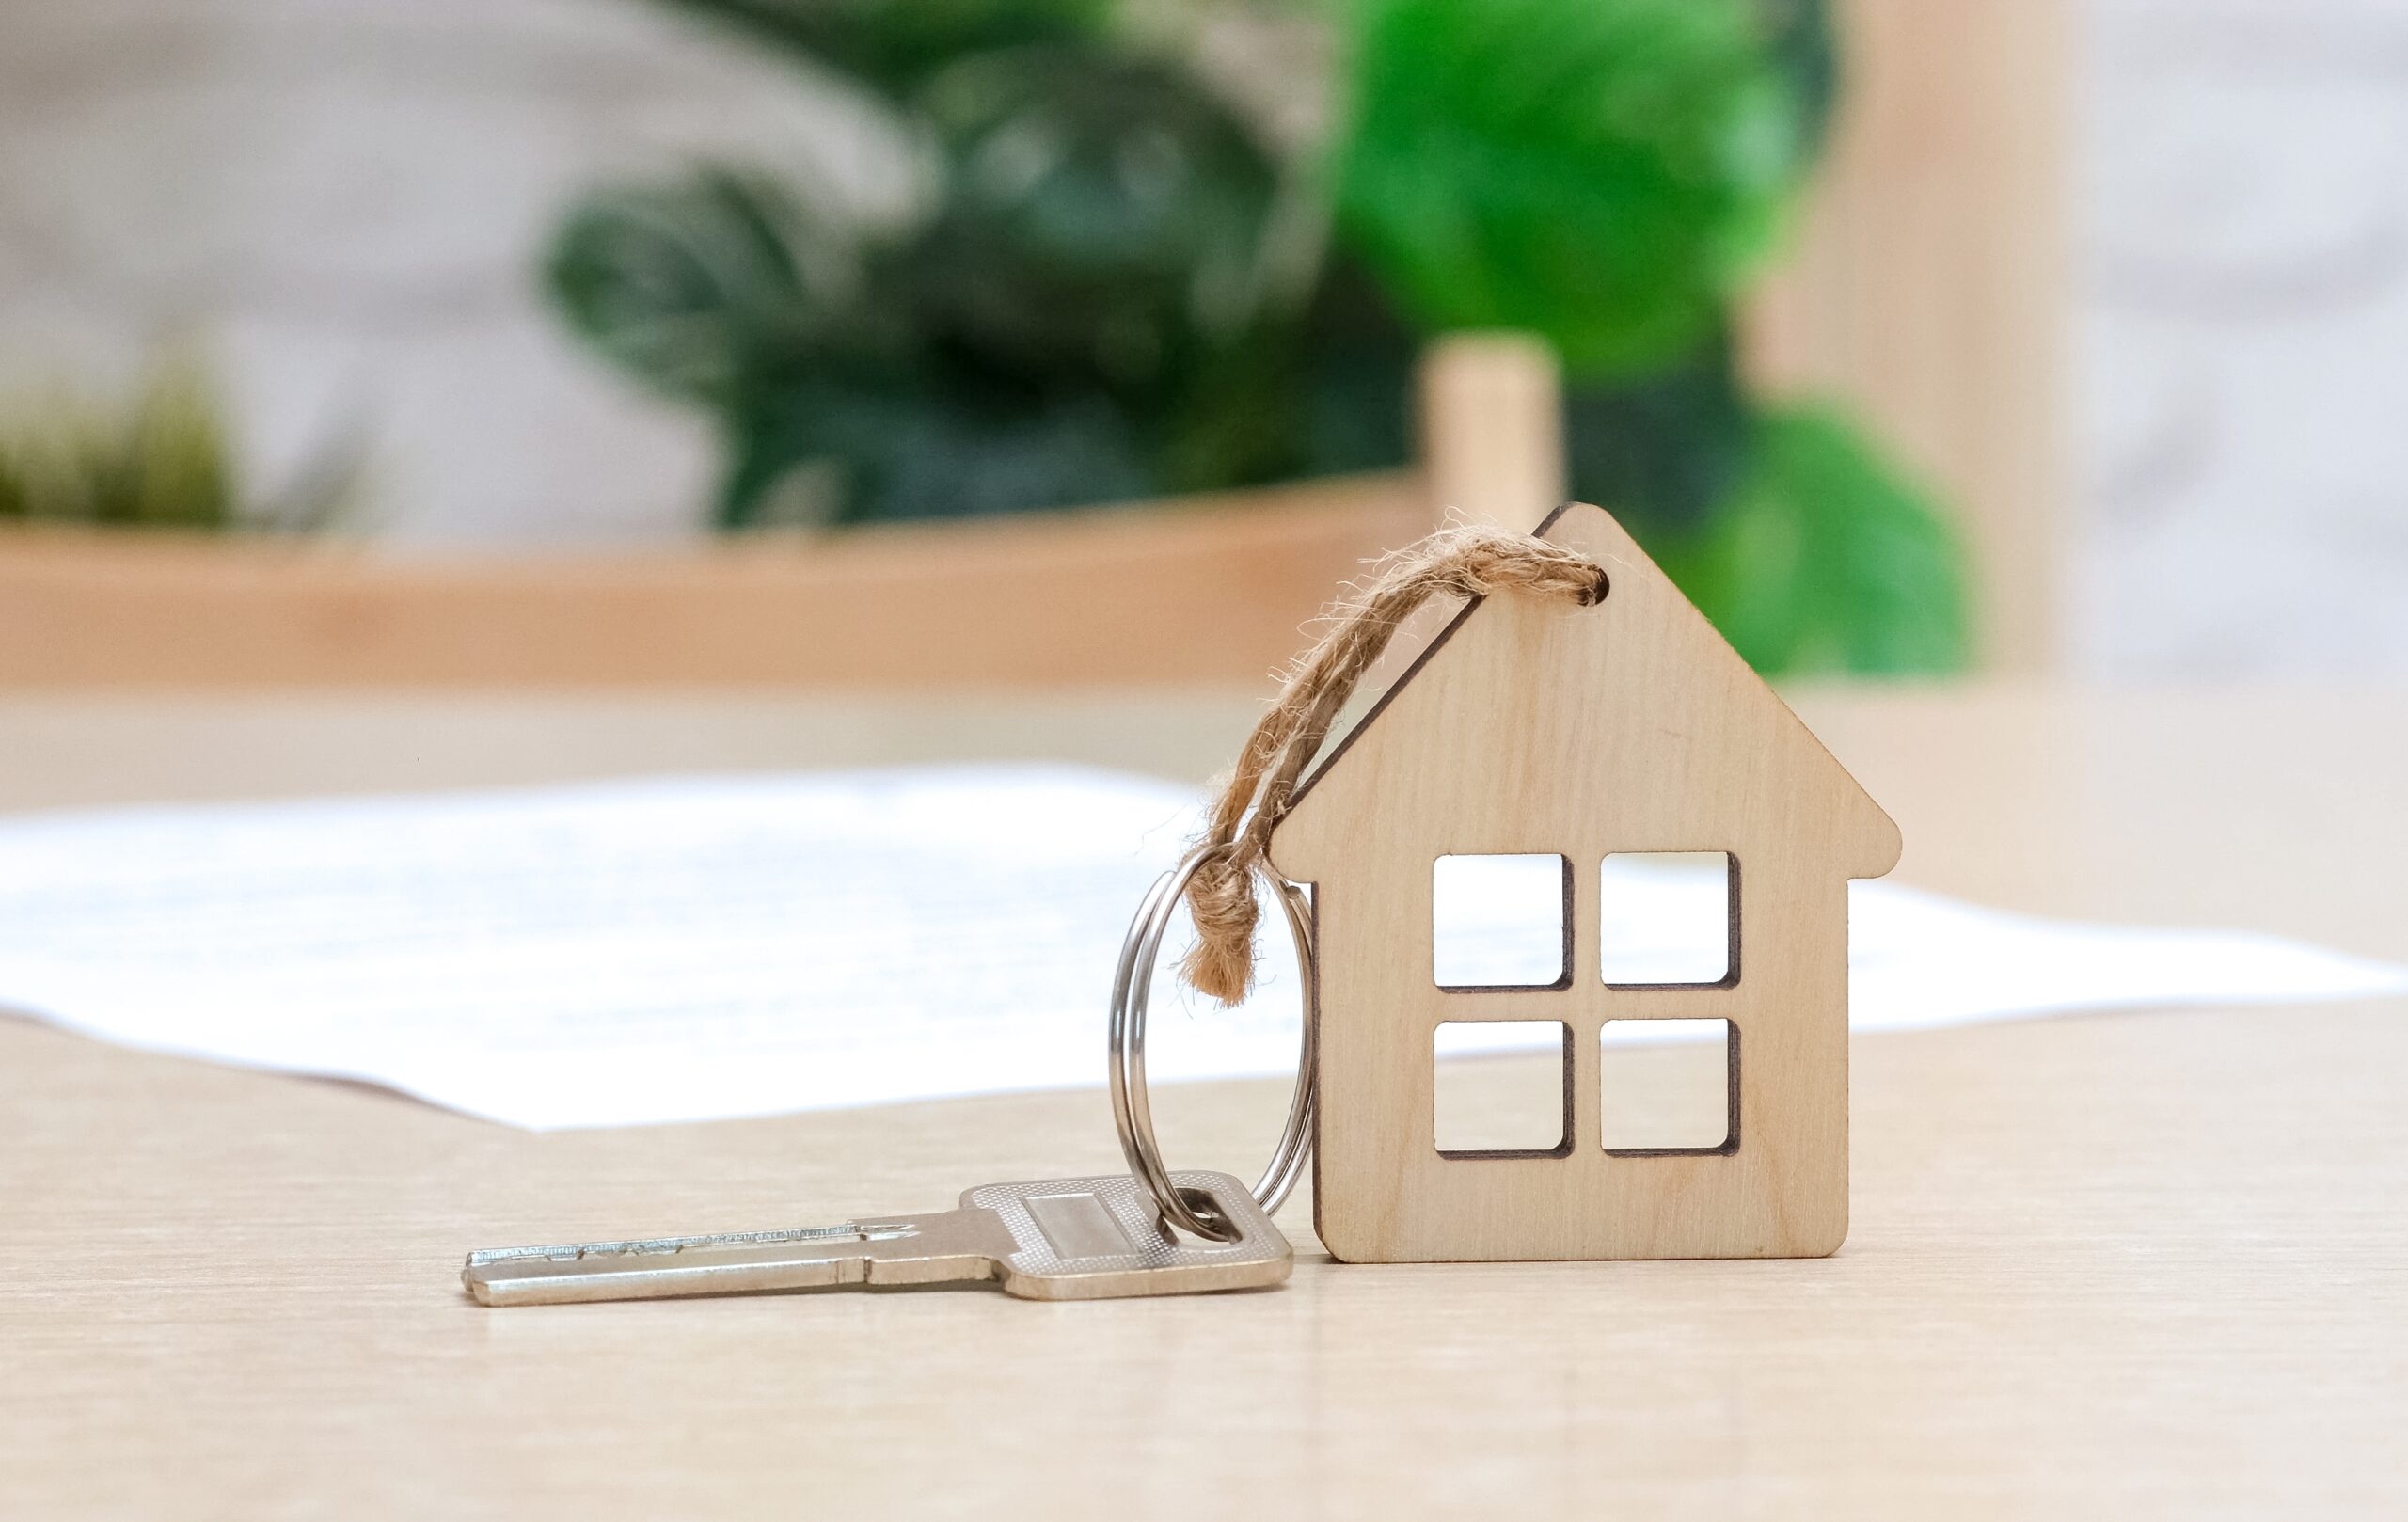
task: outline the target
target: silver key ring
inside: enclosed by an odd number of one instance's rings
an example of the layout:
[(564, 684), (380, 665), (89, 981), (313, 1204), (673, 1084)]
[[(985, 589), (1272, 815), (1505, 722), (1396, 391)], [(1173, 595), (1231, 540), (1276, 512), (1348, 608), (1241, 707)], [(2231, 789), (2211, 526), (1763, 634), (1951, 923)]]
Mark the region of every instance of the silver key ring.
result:
[[(1111, 1009), (1109, 1078), (1117, 1128), (1126, 1160), (1171, 1224), (1208, 1240), (1229, 1241), (1233, 1233), (1215, 1214), (1198, 1212), (1175, 1185), (1160, 1153), (1151, 1120), (1145, 1067), (1145, 1038), (1150, 980), (1166, 930), (1190, 881), (1205, 862), (1228, 848), (1210, 845), (1194, 850), (1156, 881), (1133, 918), (1119, 957)], [(1273, 885), (1291, 933), (1302, 984), (1303, 1026), (1298, 1071), (1285, 1125), (1268, 1166), (1251, 1191), (1266, 1214), (1275, 1212), (1290, 1195), (1310, 1155), (1317, 1096), (1314, 1065), (1318, 1023), (1317, 972), (1309, 906), (1302, 890), (1265, 868), (1259, 874)]]

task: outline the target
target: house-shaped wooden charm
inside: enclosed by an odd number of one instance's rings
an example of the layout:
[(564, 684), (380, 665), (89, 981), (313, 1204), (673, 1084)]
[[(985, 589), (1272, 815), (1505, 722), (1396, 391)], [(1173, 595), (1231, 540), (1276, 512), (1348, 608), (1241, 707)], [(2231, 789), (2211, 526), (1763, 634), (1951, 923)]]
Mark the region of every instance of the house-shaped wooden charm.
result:
[[(1316, 1197), (1318, 1232), (1337, 1258), (1353, 1261), (1811, 1256), (1832, 1253), (1847, 1232), (1847, 880), (1888, 872), (1901, 850), (1896, 827), (1605, 511), (1579, 504), (1560, 510), (1539, 531), (1604, 563), (1612, 582), (1603, 602), (1583, 610), (1501, 595), (1465, 607), (1306, 784), (1270, 843), (1274, 864), (1291, 880), (1313, 883), (1321, 1009)], [(1564, 859), (1565, 972), (1551, 986), (1441, 988), (1434, 973), (1434, 866), (1442, 856), (1555, 855)], [(1434, 1037), (1442, 1022), (1558, 1021), (1566, 1028), (1562, 1141), (1541, 1151), (1442, 1154), (1434, 1137)], [(1599, 969), (1599, 871), (1609, 853), (1728, 853), (1730, 950), (1719, 982), (1609, 986)], [(1665, 1018), (1728, 1021), (1729, 1130), (1714, 1149), (1611, 1151), (1601, 1141), (1598, 1072), (1605, 1023)]]

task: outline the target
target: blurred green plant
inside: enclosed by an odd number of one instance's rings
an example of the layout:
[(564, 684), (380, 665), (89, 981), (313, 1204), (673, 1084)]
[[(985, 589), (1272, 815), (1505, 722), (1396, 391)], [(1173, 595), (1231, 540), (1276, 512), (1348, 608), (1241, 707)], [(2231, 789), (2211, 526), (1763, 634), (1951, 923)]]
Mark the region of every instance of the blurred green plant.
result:
[(286, 491), (270, 496), (246, 496), (234, 458), (229, 418), (218, 386), (198, 358), (179, 353), (161, 360), (122, 397), (100, 398), (61, 386), (0, 404), (0, 520), (34, 520), (91, 526), (205, 531), (261, 530), (300, 531), (328, 527), (356, 501), (362, 470), (356, 440), (341, 440), (308, 465)]
[(1768, 252), (1814, 161), (1835, 90), (1835, 53), (1823, 0), (1353, 0), (1325, 21), (1339, 42), (1336, 123), (1323, 142), (1282, 146), (1212, 85), (1161, 0), (668, 0), (849, 81), (926, 168), (908, 215), (880, 218), (755, 170), (704, 166), (680, 180), (601, 188), (570, 209), (547, 256), (548, 290), (572, 329), (631, 376), (717, 420), (726, 453), (716, 519), (726, 528), (1000, 514), (1389, 467), (1405, 462), (1414, 357), (1434, 333), (1512, 327), (1545, 337), (1565, 363), (1568, 460), (1575, 495), (1612, 507), (1762, 670), (1935, 671), (1960, 665), (1966, 651), (1961, 552), (1930, 502), (1828, 408), (1769, 409), (1748, 396), (1734, 370), (1729, 307)]

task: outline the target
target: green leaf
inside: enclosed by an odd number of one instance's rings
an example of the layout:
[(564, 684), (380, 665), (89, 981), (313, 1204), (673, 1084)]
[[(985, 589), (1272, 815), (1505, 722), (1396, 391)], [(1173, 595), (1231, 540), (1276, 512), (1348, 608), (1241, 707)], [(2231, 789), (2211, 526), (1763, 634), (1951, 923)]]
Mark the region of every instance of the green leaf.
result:
[(62, 387), (39, 401), (15, 404), (0, 428), (0, 515), (111, 526), (222, 530), (242, 527), (243, 515), (229, 421), (219, 388), (198, 358), (179, 353), (166, 357), (122, 400), (94, 400)]
[(943, 202), (909, 257), (918, 305), (927, 317), (993, 366), (1037, 375), (1077, 374), (1121, 392), (1159, 388), (1249, 337), (1273, 292), (1271, 238), (1280, 177), (1269, 155), (1228, 108), (1178, 68), (1090, 47), (1048, 46), (979, 55), (937, 73), (912, 100), (932, 128), (945, 165)]
[(811, 216), (783, 190), (754, 176), (712, 167), (679, 182), (611, 188), (590, 195), (573, 208), (555, 236), (545, 268), (550, 296), (574, 332), (631, 375), (673, 398), (723, 404), (764, 371), (779, 368), (848, 325), (879, 317), (877, 306), (862, 301), (867, 278), (863, 256), (843, 231)]
[(934, 71), (969, 54), (1029, 43), (1073, 40), (1101, 35), (1117, 8), (1117, 0), (667, 0), (676, 8), (736, 25), (777, 45), (852, 76), (875, 89), (896, 95), (917, 87)]
[(1339, 215), (1355, 248), (1424, 328), (1514, 327), (1549, 338), (1576, 377), (1618, 374), (1674, 358), (1718, 324), (1723, 303), (1768, 247), (1805, 156), (1805, 103), (1777, 60), (1753, 0), (1365, 0), (1352, 67), (1351, 117), (1337, 153)]
[(127, 520), (146, 526), (230, 527), (241, 514), (229, 420), (217, 386), (197, 362), (182, 361), (161, 366), (136, 402), (124, 443), (119, 489)]
[(1801, 158), (1818, 156), (1837, 102), (1841, 82), (1840, 50), (1830, 14), (1828, 0), (1754, 0), (1759, 24), (1779, 68), (1787, 79), (1799, 105)]
[(1359, 262), (1339, 250), (1333, 255), (1306, 314), (1301, 341), (1301, 443), (1307, 474), (1321, 475), (1387, 469), (1407, 465), (1413, 452), (1414, 391), (1421, 341)]
[(1928, 499), (1885, 466), (1840, 417), (1827, 409), (1802, 406), (1759, 419), (1753, 466), (1746, 484), (1713, 519), (1701, 538), (1660, 556), (1666, 567), (1749, 662), (1768, 674), (1833, 670), (1865, 674), (1945, 673), (1963, 669), (1968, 648), (1964, 556), (1956, 533)]
[(769, 522), (847, 523), (1006, 514), (1155, 496), (1161, 491), (1141, 421), (1095, 389), (1032, 390), (961, 364), (943, 362), (916, 371), (831, 365), (781, 377), (747, 397), (727, 416), (731, 468), (723, 487), (719, 521), (731, 529)]
[(1564, 391), (1564, 422), (1570, 496), (1606, 506), (1640, 533), (1695, 534), (1711, 510), (1739, 487), (1751, 465), (1754, 436), (1727, 333), (1719, 326), (1677, 362), (1624, 381), (1575, 383)]

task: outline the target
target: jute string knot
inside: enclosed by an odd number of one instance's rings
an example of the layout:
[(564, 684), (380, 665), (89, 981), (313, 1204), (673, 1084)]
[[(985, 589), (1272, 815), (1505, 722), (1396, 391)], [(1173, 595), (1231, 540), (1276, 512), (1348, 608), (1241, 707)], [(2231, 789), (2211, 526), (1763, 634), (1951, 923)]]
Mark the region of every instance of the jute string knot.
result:
[(1366, 580), (1329, 610), (1324, 634), (1289, 671), (1278, 699), (1255, 726), (1215, 802), (1199, 846), (1212, 852), (1192, 879), (1186, 895), (1198, 939), (1181, 964), (1181, 976), (1194, 989), (1228, 1006), (1243, 999), (1253, 984), (1258, 910), (1252, 875), (1269, 869), (1265, 855), (1270, 837), (1289, 810), (1300, 777), (1359, 682), (1412, 612), (1436, 595), (1471, 598), (1509, 592), (1586, 608), (1602, 600), (1609, 590), (1606, 570), (1591, 558), (1537, 537), (1470, 525), (1452, 525), (1383, 559)]

